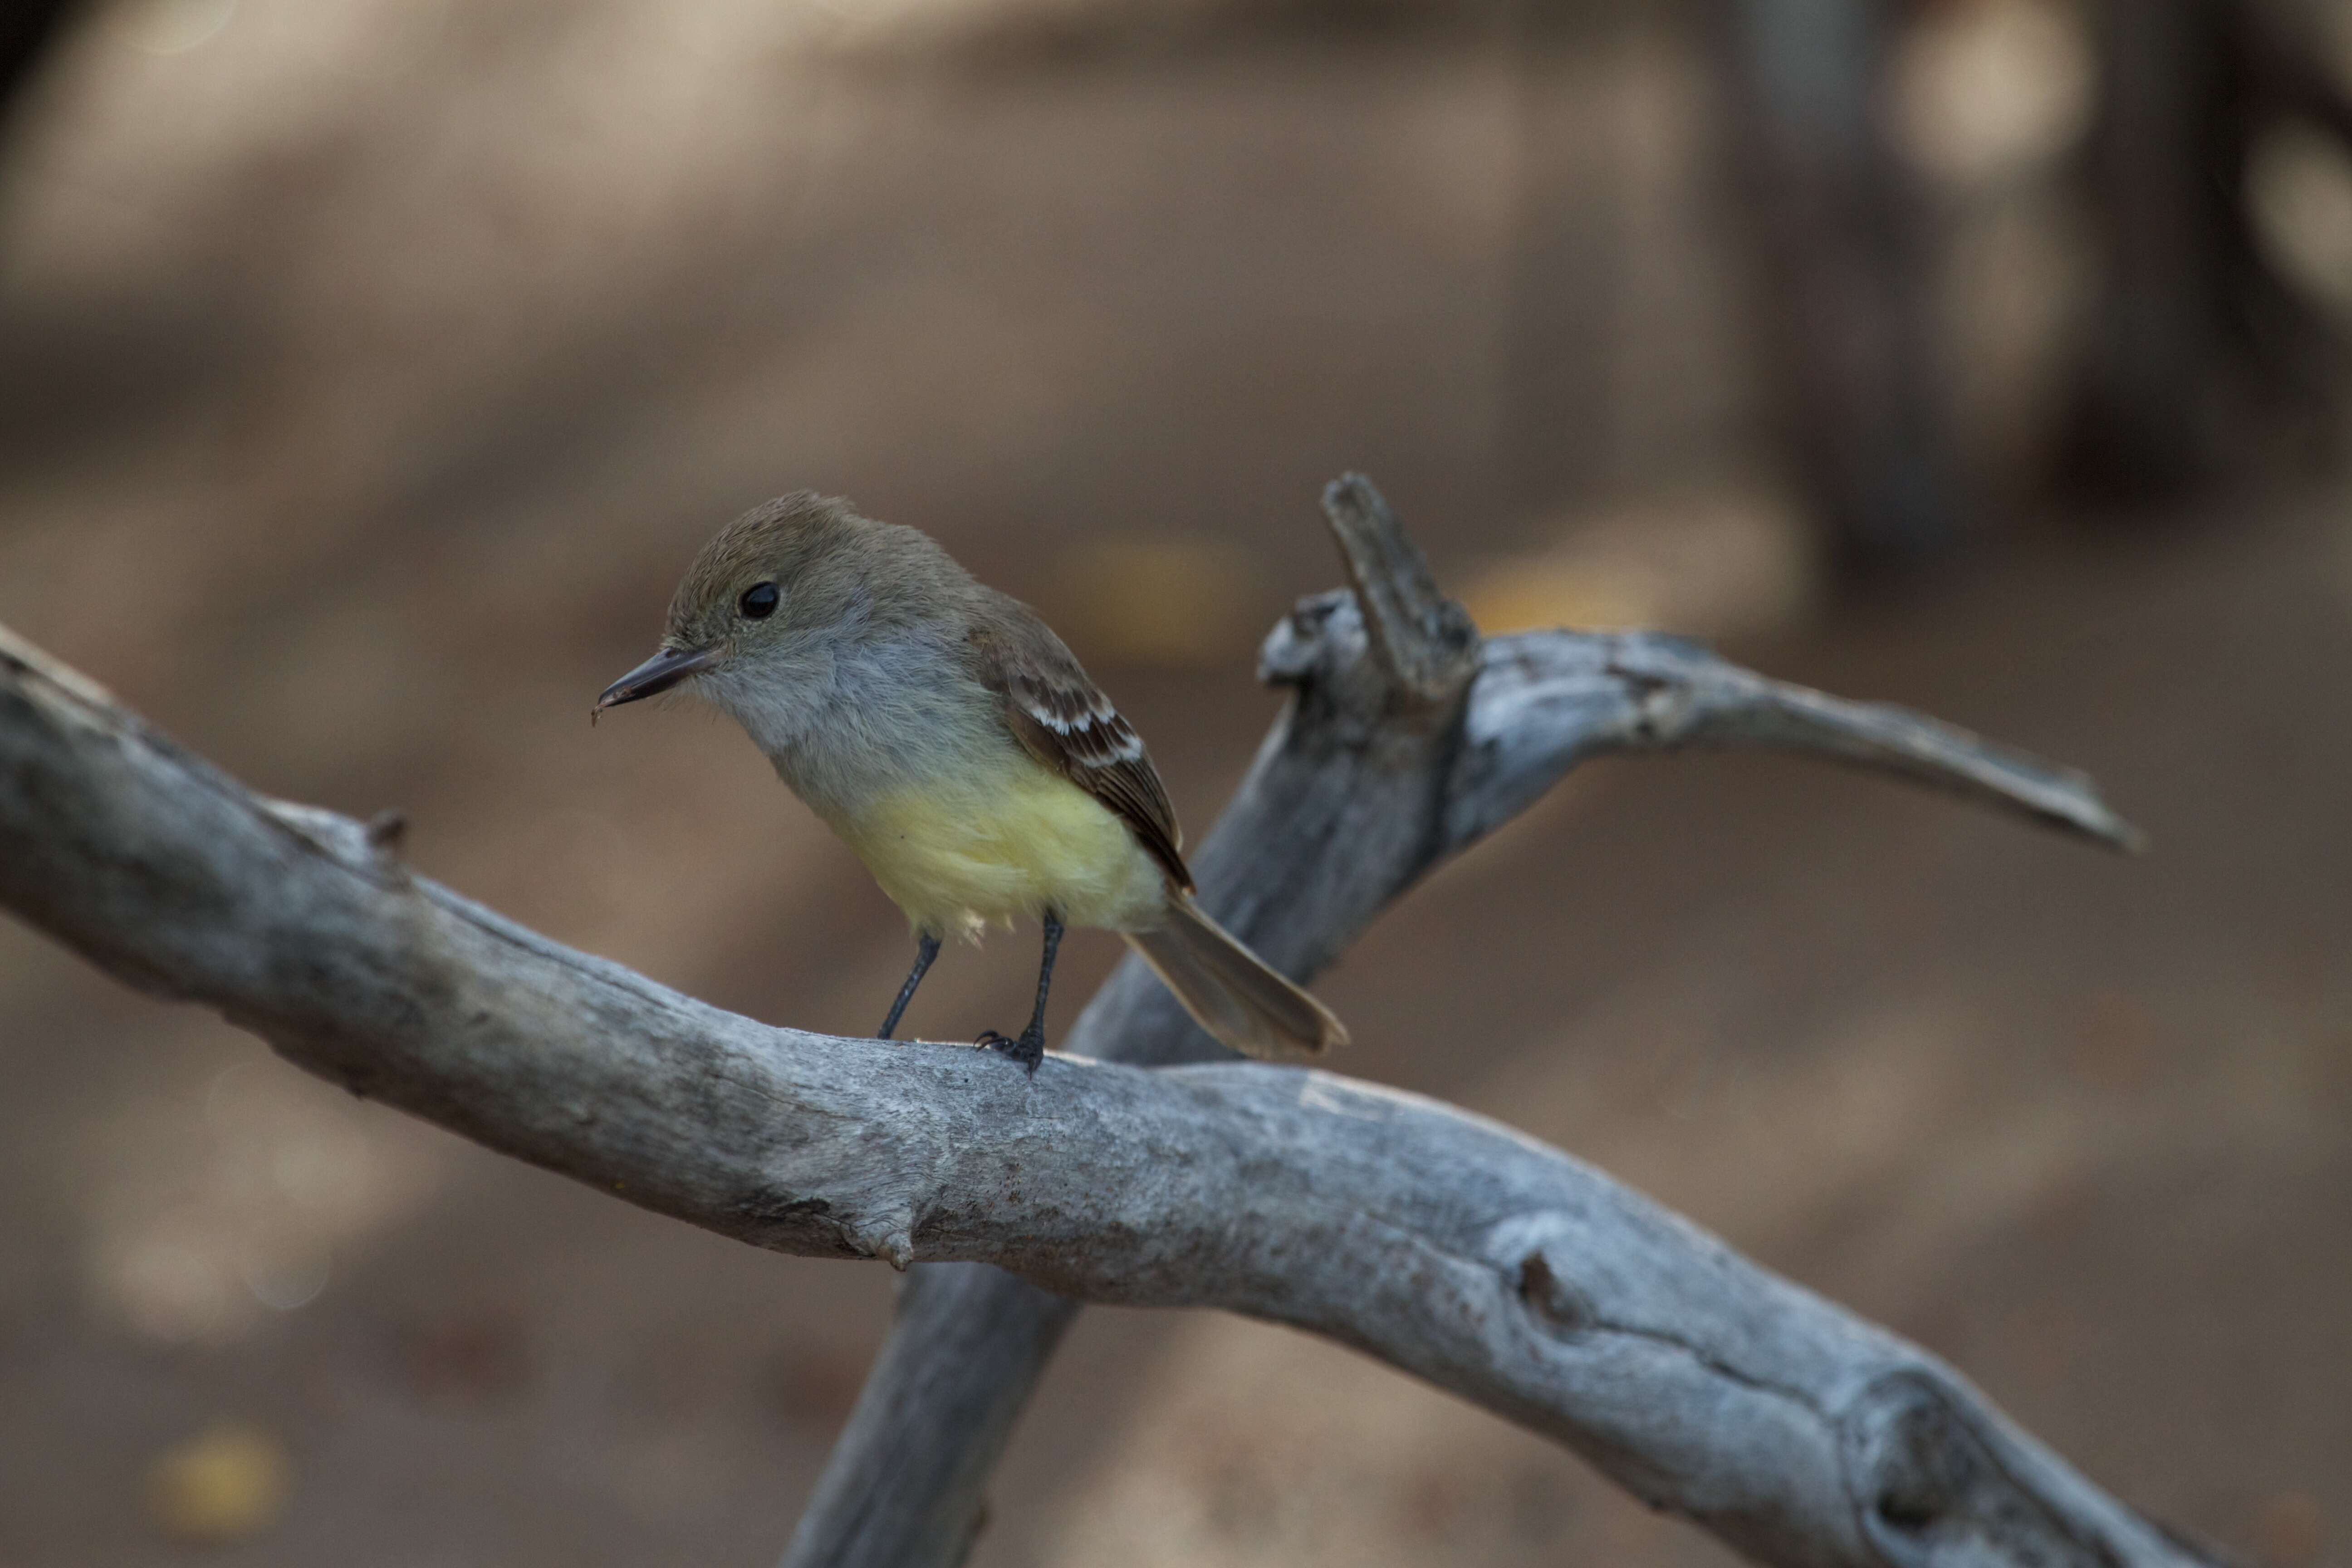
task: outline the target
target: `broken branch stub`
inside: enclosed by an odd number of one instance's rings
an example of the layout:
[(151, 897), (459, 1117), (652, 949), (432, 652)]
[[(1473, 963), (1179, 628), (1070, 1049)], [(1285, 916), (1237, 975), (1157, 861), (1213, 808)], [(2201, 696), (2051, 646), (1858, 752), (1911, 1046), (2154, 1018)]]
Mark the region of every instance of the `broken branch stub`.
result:
[(1424, 556), (1369, 478), (1351, 472), (1327, 485), (1321, 500), (1392, 707), (1409, 707), (1440, 718), (1450, 716), (1475, 673), (1478, 633), (1465, 609), (1441, 593)]

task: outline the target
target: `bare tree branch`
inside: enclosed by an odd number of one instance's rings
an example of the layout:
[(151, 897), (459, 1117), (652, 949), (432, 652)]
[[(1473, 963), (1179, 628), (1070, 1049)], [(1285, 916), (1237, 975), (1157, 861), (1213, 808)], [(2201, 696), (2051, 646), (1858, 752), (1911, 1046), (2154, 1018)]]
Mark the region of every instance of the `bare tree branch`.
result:
[(2102, 801), (2084, 774), (1991, 745), (1971, 733), (1892, 705), (1849, 701), (1756, 675), (1685, 639), (1650, 633), (1599, 635), (1541, 631), (1487, 642), (1468, 718), (1468, 741), (1448, 793), (1447, 849), (1459, 848), (1516, 815), (1575, 764), (1601, 752), (1673, 748), (1767, 749), (1817, 755), (1903, 776), (2126, 849), (2140, 848), (2140, 835)]
[[(1634, 1490), (1770, 1563), (2181, 1564), (2199, 1561), (2021, 1435), (1940, 1362), (1748, 1262), (1684, 1221), (1561, 1153), (1444, 1105), (1301, 1069), (1225, 1063), (1152, 1072), (1053, 1057), (1034, 1079), (989, 1054), (767, 1029), (543, 939), (404, 869), (383, 835), (330, 813), (264, 801), (153, 731), (92, 687), (0, 633), (0, 900), (135, 985), (213, 1005), (298, 1065), (503, 1151), (709, 1229), (782, 1252), (989, 1261), (1073, 1298), (1144, 1305), (1223, 1307), (1335, 1337), (1571, 1445)], [(993, 1350), (1017, 1324), (978, 1322), (965, 1350)]]
[[(261, 801), (114, 706), (105, 694), (0, 633), (0, 900), (136, 985), (211, 1003), (308, 1069), (656, 1210), (780, 1251), (968, 1261), (917, 1268), (899, 1323), (794, 1543), (801, 1562), (951, 1563), (969, 1550), (987, 1472), (1078, 1299), (1229, 1308), (1329, 1333), (1572, 1444), (1634, 1489), (1774, 1563), (2190, 1561), (2007, 1426), (1945, 1367), (1757, 1268), (1597, 1173), (1473, 1117), (1323, 1076), (1225, 1065), (1150, 1076), (1056, 1061), (1031, 1085), (987, 1058), (761, 1029), (532, 934), (406, 871), (387, 835), (327, 813)], [(1326, 497), (1360, 594), (1310, 599), (1268, 640), (1264, 672), (1297, 694), (1196, 864), (1212, 905), (1293, 973), (1312, 971), (1429, 866), (1505, 819), (1586, 755), (1682, 743), (1811, 749), (1952, 785), (2116, 843), (2130, 834), (2078, 777), (2011, 757), (1927, 720), (1767, 682), (1675, 638), (1543, 634), (1479, 644), (1369, 484), (1350, 479)], [(1074, 1041), (1137, 1062), (1181, 1062), (1213, 1051), (1157, 986), (1129, 967), (1087, 1009)]]
[(1354, 602), (1361, 607), (1377, 668), (1391, 695), (1391, 708), (1411, 707), (1439, 717), (1451, 717), (1475, 672), (1478, 635), (1466, 611), (1440, 592), (1424, 557), (1369, 479), (1351, 473), (1328, 485), (1321, 501), (1347, 572)]
[[(2121, 847), (2137, 838), (2081, 775), (1995, 748), (1974, 736), (1897, 708), (1847, 702), (1747, 672), (1689, 641), (1649, 634), (1529, 633), (1476, 643), (1465, 615), (1439, 595), (1420, 553), (1369, 480), (1351, 474), (1326, 489), (1325, 509), (1358, 590), (1309, 598), (1266, 639), (1260, 674), (1297, 694), (1193, 864), (1206, 907), (1279, 967), (1302, 981), (1328, 963), (1379, 910), (1435, 865), (1523, 810), (1575, 764), (1598, 755), (1692, 745), (1764, 748), (1820, 754), (1946, 787)], [(985, 1268), (917, 1268), (900, 1298), (898, 1321), (787, 1552), (784, 1568), (929, 1568), (960, 1562), (978, 1529), (983, 1489), (1018, 1415), (1076, 1307), (1024, 1279)], [(1065, 1043), (1071, 1053), (1150, 1066), (1226, 1057), (1132, 960), (1114, 973)], [(1000, 1352), (975, 1352), (970, 1324), (998, 1324)]]

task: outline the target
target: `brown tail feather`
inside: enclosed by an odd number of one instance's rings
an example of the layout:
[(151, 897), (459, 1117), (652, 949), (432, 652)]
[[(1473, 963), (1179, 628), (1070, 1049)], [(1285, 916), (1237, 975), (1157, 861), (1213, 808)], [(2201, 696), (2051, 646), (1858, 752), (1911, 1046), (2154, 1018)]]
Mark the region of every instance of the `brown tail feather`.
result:
[(1156, 931), (1126, 933), (1126, 938), (1201, 1026), (1232, 1049), (1260, 1059), (1315, 1056), (1349, 1039), (1345, 1027), (1320, 1002), (1275, 971), (1201, 910), (1188, 896), (1177, 892), (1169, 899), (1170, 923)]

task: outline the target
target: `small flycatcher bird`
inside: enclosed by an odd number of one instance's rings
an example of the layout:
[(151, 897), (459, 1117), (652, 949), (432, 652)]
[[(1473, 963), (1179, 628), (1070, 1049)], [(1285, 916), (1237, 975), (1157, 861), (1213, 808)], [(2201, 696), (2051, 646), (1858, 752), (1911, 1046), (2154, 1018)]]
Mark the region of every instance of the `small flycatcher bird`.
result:
[(889, 1039), (948, 933), (976, 939), (989, 921), (1034, 916), (1043, 923), (1044, 947), (1034, 1012), (1020, 1037), (980, 1038), (1034, 1071), (1045, 1049), (1045, 1019), (1055, 960), (1066, 921), (1120, 932), (1204, 1029), (1232, 1048), (1259, 1058), (1318, 1053), (1348, 1037), (1338, 1018), (1213, 921), (1194, 902), (1177, 818), (1143, 743), (1057, 636), (1027, 605), (978, 583), (927, 534), (859, 516), (842, 500), (803, 491), (766, 502), (732, 521), (701, 550), (675, 593), (658, 652), (601, 693), (595, 712), (683, 686), (737, 718), (786, 784), (850, 847), (911, 922), (917, 957), (878, 1033)]

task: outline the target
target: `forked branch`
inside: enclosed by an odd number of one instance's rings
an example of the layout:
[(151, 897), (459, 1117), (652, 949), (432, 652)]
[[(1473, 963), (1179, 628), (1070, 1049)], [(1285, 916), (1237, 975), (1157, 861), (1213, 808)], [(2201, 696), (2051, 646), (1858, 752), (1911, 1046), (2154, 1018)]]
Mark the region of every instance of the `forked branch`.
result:
[[(2118, 847), (2137, 840), (2086, 780), (1899, 708), (1849, 702), (1755, 675), (1686, 640), (1649, 634), (1529, 633), (1477, 642), (1465, 613), (1442, 597), (1419, 551), (1368, 479), (1350, 474), (1326, 489), (1323, 507), (1355, 587), (1307, 599), (1266, 639), (1260, 675), (1296, 695), (1193, 862), (1208, 908), (1271, 961), (1302, 981), (1327, 965), (1384, 906), (1440, 862), (1519, 813), (1575, 765), (1598, 755), (1695, 746), (1769, 749), (1824, 756), (1941, 786)], [(1077, 1304), (1007, 1272), (969, 1265), (919, 1265), (901, 1294), (898, 1320), (795, 1533), (784, 1568), (936, 1568), (961, 1561), (976, 1529), (988, 1475)], [(1116, 970), (1066, 1039), (1072, 1053), (1149, 1066), (1223, 1058), (1139, 963)]]
[[(264, 801), (0, 633), (0, 901), (135, 985), (216, 1006), (298, 1065), (508, 1152), (709, 1229), (783, 1252), (956, 1261), (909, 1287), (919, 1304), (977, 1284), (979, 1310), (913, 1351), (902, 1331), (877, 1384), (953, 1425), (948, 1441), (888, 1456), (929, 1494), (835, 1487), (795, 1547), (837, 1563), (950, 1561), (968, 1546), (980, 1482), (1073, 1300), (1227, 1308), (1336, 1337), (1573, 1446), (1633, 1489), (1769, 1563), (2182, 1564), (2199, 1561), (2024, 1436), (1933, 1357), (1751, 1265), (1683, 1221), (1567, 1156), (1441, 1104), (1298, 1070), (1226, 1062), (1158, 1072), (1055, 1058), (1035, 1078), (970, 1050), (821, 1037), (732, 1016), (526, 931), (406, 870), (387, 837), (332, 814)], [(1488, 644), (1446, 721), (1384, 725), (1362, 668), (1370, 638), (1353, 599), (1306, 605), (1268, 647), (1268, 670), (1301, 689), (1202, 860), (1204, 884), (1277, 962), (1309, 968), (1423, 869), (1593, 751), (1683, 742), (1811, 744), (1945, 777), (2112, 838), (2124, 830), (2083, 788), (1924, 721), (1773, 687), (1662, 639), (1520, 638)], [(1087, 1010), (1083, 1037), (1171, 1061), (1193, 1049), (1168, 1005), (1124, 973)], [(876, 1460), (907, 1411), (868, 1393), (844, 1453)], [(1416, 668), (1390, 644), (1382, 670)]]

